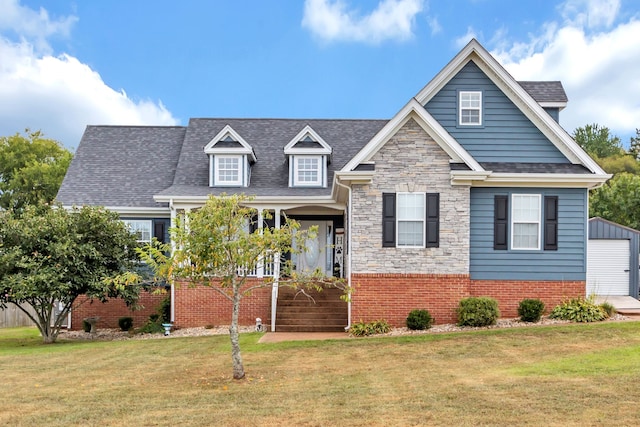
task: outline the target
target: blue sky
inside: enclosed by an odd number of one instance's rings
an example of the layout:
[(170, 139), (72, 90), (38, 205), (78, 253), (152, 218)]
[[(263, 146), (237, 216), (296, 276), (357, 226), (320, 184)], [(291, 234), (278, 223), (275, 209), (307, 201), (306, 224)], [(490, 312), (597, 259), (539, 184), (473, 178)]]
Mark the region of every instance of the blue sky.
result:
[(447, 1), (407, 0), (205, 1), (135, 0), (84, 1), (0, 0), (0, 136), (37, 128), (71, 148), (77, 146), (86, 124), (137, 124), (186, 125), (190, 117), (359, 118), (390, 118), (405, 104), (474, 36), (519, 80), (562, 80), (569, 97), (569, 105), (561, 114), (561, 124), (571, 133), (575, 127), (595, 122), (608, 127), (626, 143), (640, 123), (640, 0), (599, 0), (531, 1), (463, 0)]

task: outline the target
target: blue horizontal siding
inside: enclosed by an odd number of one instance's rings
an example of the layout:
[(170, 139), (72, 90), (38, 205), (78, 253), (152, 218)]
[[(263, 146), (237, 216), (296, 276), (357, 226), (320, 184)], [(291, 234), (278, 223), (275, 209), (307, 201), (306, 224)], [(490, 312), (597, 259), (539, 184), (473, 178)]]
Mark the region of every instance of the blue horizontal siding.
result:
[[(426, 110), (478, 161), (485, 162), (569, 163), (567, 159), (471, 60), (425, 105)], [(483, 127), (458, 127), (457, 117), (458, 111), (458, 94), (459, 90), (481, 90), (483, 95)]]
[[(470, 275), (473, 280), (586, 280), (587, 199), (587, 190), (583, 189), (523, 188), (471, 188), (470, 259)], [(543, 196), (558, 196), (558, 251), (549, 251), (493, 250), (494, 215), (494, 195), (509, 195), (514, 194), (539, 194)]]

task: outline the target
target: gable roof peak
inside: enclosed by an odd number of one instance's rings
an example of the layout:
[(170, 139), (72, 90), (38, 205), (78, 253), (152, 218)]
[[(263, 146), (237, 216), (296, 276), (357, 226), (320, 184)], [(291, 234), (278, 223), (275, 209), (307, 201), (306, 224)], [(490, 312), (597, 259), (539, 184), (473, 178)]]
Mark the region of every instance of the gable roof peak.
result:
[[(204, 148), (204, 152), (207, 154), (248, 154), (253, 162), (257, 161), (254, 150), (246, 140), (228, 124), (220, 131), (216, 134)], [(234, 146), (229, 146), (229, 143), (238, 143)]]
[[(333, 151), (331, 146), (307, 123), (306, 126), (293, 138), (288, 142), (284, 148), (284, 153), (286, 156), (296, 154), (307, 154), (330, 155)], [(310, 142), (315, 143), (317, 146), (310, 147), (308, 144)], [(301, 142), (306, 145), (301, 146)]]

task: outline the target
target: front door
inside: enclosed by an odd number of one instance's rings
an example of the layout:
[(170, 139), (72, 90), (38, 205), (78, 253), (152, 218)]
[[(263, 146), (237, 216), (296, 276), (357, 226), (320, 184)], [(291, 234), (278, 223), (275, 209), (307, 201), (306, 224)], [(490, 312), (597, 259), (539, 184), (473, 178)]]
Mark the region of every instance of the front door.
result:
[(318, 226), (318, 231), (315, 238), (307, 240), (306, 245), (307, 251), (296, 255), (295, 265), (297, 270), (303, 272), (308, 272), (318, 269), (327, 276), (331, 276), (333, 268), (332, 253), (331, 249), (333, 242), (333, 221), (318, 221), (300, 220), (300, 230), (307, 230), (314, 225)]

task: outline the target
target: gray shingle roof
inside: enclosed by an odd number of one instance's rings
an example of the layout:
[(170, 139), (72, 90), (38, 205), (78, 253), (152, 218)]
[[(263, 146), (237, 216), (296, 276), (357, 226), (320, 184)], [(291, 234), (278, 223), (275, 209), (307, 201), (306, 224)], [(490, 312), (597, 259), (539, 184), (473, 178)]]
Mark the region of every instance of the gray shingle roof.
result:
[(65, 205), (92, 205), (142, 207), (161, 207), (167, 204), (156, 203), (153, 199), (153, 195), (170, 186), (173, 182), (177, 161), (186, 131), (186, 127), (126, 126), (88, 126), (83, 136), (57, 196), (57, 200)]
[(288, 167), (284, 153), (284, 147), (308, 124), (328, 144), (333, 148), (333, 154), (328, 169), (328, 183), (332, 182), (334, 172), (340, 169), (386, 124), (388, 120), (336, 120), (274, 119), (218, 119), (196, 118), (190, 120), (180, 155), (173, 186), (159, 193), (161, 195), (201, 195), (237, 192), (239, 188), (209, 188), (209, 163), (203, 149), (226, 125), (230, 125), (254, 150), (258, 161), (252, 166), (250, 188), (240, 189), (248, 194), (260, 196), (281, 196), (328, 195), (331, 191), (331, 185), (326, 189), (310, 188), (288, 188)]
[(560, 81), (520, 81), (519, 83), (533, 98), (537, 103), (548, 102), (560, 102), (564, 103), (568, 102), (568, 98)]
[(591, 172), (587, 168), (582, 165), (567, 163), (528, 163), (506, 162), (480, 162), (480, 164), (485, 170), (500, 173), (546, 173), (569, 174), (590, 174)]

